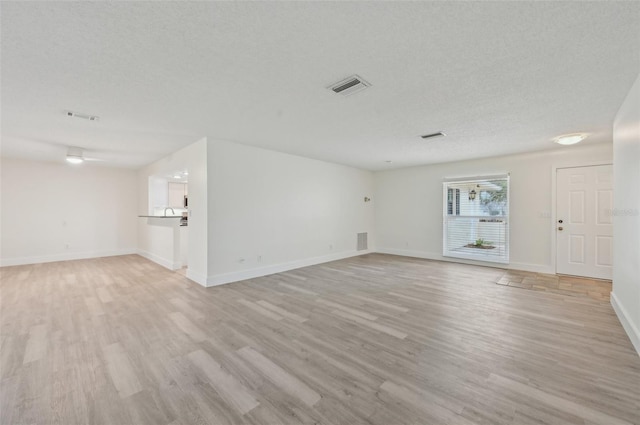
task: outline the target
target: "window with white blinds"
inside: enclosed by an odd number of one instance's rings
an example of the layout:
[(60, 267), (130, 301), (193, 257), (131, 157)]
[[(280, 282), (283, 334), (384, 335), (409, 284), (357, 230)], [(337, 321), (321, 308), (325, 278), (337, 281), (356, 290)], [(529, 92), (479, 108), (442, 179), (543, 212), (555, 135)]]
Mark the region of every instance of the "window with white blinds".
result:
[(503, 263), (509, 263), (509, 175), (503, 175), (450, 180), (443, 182), (443, 256)]

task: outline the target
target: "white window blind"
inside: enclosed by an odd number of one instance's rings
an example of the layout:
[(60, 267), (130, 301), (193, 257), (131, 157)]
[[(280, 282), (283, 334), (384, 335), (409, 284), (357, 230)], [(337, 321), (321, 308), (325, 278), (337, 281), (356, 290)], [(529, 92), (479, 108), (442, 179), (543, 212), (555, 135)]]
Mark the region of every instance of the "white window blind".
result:
[(477, 177), (443, 182), (443, 256), (502, 263), (509, 263), (509, 175), (497, 175), (499, 176)]

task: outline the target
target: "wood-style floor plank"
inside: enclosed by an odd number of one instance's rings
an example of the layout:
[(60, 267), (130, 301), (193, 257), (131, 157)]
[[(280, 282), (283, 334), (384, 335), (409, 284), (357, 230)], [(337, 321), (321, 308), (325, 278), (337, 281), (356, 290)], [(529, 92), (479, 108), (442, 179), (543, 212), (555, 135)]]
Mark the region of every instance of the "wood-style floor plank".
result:
[(305, 321), (309, 320), (296, 314), (283, 309), (264, 300), (259, 300), (261, 301), (257, 301), (257, 304), (282, 316), (288, 318), (297, 322), (302, 323), (307, 322)]
[(502, 387), (510, 391), (516, 392), (524, 396), (535, 400), (557, 409), (581, 418), (588, 423), (605, 423), (613, 425), (631, 425), (630, 422), (609, 415), (590, 408), (588, 405), (580, 404), (570, 401), (558, 396), (547, 393), (538, 389), (498, 375), (492, 374), (489, 379), (488, 382)]
[(366, 320), (373, 321), (377, 319), (378, 317), (369, 313), (360, 311), (337, 303), (322, 299), (315, 300), (319, 303), (332, 307), (332, 309), (337, 309), (349, 313), (350, 316), (357, 316), (361, 318)]
[(113, 383), (121, 397), (125, 398), (138, 392), (143, 390), (141, 385), (134, 369), (126, 353), (120, 343), (115, 343), (108, 346), (104, 347), (104, 355), (108, 371)]
[(360, 317), (340, 310), (335, 310), (331, 312), (334, 315), (354, 322), (364, 326), (400, 339), (405, 339), (407, 336), (407, 334), (392, 328)]
[(195, 366), (207, 376), (209, 382), (225, 401), (235, 408), (241, 414), (246, 414), (260, 404), (251, 393), (236, 379), (230, 374), (223, 370), (222, 368), (209, 354), (202, 350), (198, 350), (188, 354), (188, 358), (193, 362)]
[(308, 406), (313, 406), (320, 400), (321, 396), (315, 391), (310, 388), (294, 376), (287, 372), (260, 353), (248, 346), (238, 350), (238, 354), (284, 391), (291, 396), (300, 399)]
[(156, 425), (229, 424), (339, 424), (399, 425), (436, 424), (547, 425), (640, 424), (640, 361), (607, 299), (610, 282), (547, 275), (378, 254), (371, 254), (206, 289), (188, 280), (183, 273), (172, 272), (136, 255), (0, 268), (0, 424), (152, 424)]
[(199, 342), (205, 341), (207, 338), (206, 334), (193, 323), (183, 314), (180, 312), (174, 312), (169, 314), (170, 319), (176, 324), (178, 328), (182, 330), (185, 334), (189, 335), (194, 341)]
[(278, 321), (282, 320), (283, 317), (261, 306), (256, 303), (243, 299), (238, 299), (238, 303), (260, 314), (261, 315), (273, 320)]
[(24, 355), (23, 363), (25, 364), (43, 358), (46, 352), (48, 342), (46, 325), (41, 325), (31, 326)]
[(405, 313), (410, 311), (408, 308), (399, 306), (386, 302), (359, 295), (348, 294), (351, 296), (358, 299), (363, 301), (369, 304), (374, 304), (377, 306), (381, 306), (385, 308)]

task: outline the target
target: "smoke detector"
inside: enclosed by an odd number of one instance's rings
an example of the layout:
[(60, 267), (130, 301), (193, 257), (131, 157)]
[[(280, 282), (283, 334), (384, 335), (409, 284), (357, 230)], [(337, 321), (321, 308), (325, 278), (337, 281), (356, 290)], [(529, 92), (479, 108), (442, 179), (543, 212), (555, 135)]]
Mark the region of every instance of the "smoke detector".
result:
[(327, 88), (337, 94), (340, 94), (344, 96), (348, 96), (364, 90), (372, 85), (357, 75), (353, 75), (345, 79), (333, 84)]
[(66, 111), (66, 115), (69, 117), (73, 117), (83, 119), (90, 121), (98, 121), (99, 117), (97, 116), (81, 113), (70, 111)]

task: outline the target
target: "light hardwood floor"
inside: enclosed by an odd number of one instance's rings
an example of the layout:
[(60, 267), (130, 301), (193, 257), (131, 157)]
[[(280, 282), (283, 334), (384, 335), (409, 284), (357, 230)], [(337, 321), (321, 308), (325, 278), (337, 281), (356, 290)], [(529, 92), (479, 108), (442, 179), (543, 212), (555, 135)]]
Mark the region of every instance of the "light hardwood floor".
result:
[(380, 424), (640, 424), (640, 361), (607, 300), (509, 287), (504, 270), (373, 254), (207, 289), (136, 255), (3, 268), (1, 272), (1, 424), (172, 424)]
[(608, 280), (591, 279), (579, 277), (562, 275), (554, 275), (508, 270), (495, 282), (499, 284), (526, 289), (550, 292), (570, 296), (586, 296), (600, 301), (609, 302), (612, 289), (612, 282)]

